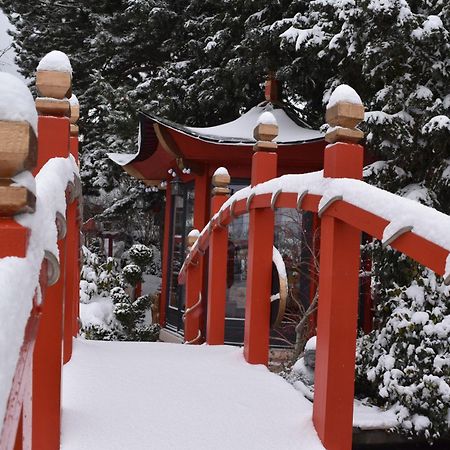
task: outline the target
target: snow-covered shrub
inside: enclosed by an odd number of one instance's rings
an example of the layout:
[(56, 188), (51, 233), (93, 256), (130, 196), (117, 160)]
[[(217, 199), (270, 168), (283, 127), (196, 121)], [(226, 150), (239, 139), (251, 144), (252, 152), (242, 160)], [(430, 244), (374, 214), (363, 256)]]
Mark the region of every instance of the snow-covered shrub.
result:
[(122, 275), (125, 281), (131, 286), (135, 286), (141, 279), (142, 275), (142, 271), (140, 267), (138, 265), (134, 264), (127, 264), (123, 269), (122, 271)]
[(149, 265), (152, 260), (153, 256), (153, 250), (148, 247), (142, 244), (135, 244), (130, 248), (129, 253), (129, 257), (133, 263), (137, 265), (142, 269)]
[(380, 329), (358, 339), (356, 372), (357, 382), (357, 392), (361, 396), (368, 396), (373, 403), (387, 407), (392, 407), (396, 410), (401, 430), (412, 435), (423, 435), (431, 441), (448, 432), (448, 416), (450, 404), (450, 307), (449, 288), (438, 281), (432, 272), (425, 270), (407, 287), (392, 287), (389, 300), (379, 304), (379, 313), (386, 318)]

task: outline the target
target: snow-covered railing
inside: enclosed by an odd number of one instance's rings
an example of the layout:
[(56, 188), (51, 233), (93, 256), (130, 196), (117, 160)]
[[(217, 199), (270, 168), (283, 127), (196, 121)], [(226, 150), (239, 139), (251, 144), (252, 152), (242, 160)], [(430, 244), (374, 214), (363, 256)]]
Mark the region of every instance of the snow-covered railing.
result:
[[(212, 218), (202, 231), (191, 232), (189, 252), (178, 275), (178, 282), (186, 285), (186, 307), (189, 312), (202, 288), (202, 258), (209, 246), (208, 276), (207, 337), (208, 344), (223, 344), (225, 313), (227, 261), (227, 228), (238, 215), (249, 214), (247, 295), (245, 317), (244, 354), (248, 362), (267, 364), (269, 339), (270, 275), (274, 214), (275, 208), (291, 208), (316, 213), (321, 219), (320, 262), (315, 391), (313, 420), (320, 438), (327, 449), (351, 449), (356, 335), (361, 231), (396, 249), (444, 277), (446, 283), (450, 283), (450, 217), (433, 209), (374, 187), (362, 182), (363, 148), (357, 144), (364, 134), (355, 126), (364, 118), (364, 108), (357, 93), (343, 84), (334, 91), (327, 108), (327, 121), (330, 126), (325, 138), (331, 144), (326, 147), (323, 172), (276, 177), (276, 145), (272, 142), (278, 130), (273, 116), (262, 117), (254, 132), (257, 142), (253, 158), (251, 185), (228, 198), (225, 185), (213, 183), (222, 192), (214, 193), (212, 201)], [(198, 314), (186, 314), (185, 337), (189, 342), (200, 327), (201, 319)]]
[(36, 84), (41, 97), (34, 102), (30, 92), (22, 82), (10, 75), (0, 73), (0, 289), (2, 295), (0, 306), (2, 325), (0, 331), (0, 415), (3, 419), (0, 436), (0, 449), (7, 450), (19, 448), (59, 450), (61, 373), (62, 363), (70, 359), (72, 348), (72, 336), (77, 333), (77, 309), (79, 290), (79, 223), (81, 188), (78, 167), (77, 107), (71, 108), (67, 97), (71, 92), (71, 72), (69, 58), (60, 52), (51, 52), (41, 62), (38, 68)]

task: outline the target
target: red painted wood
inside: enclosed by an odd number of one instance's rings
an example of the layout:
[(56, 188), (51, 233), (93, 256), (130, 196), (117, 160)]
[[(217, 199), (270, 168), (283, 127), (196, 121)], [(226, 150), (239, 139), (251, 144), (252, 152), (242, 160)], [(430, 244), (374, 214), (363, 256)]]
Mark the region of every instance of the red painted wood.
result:
[(171, 212), (172, 204), (171, 187), (170, 183), (167, 183), (166, 194), (163, 240), (162, 257), (162, 274), (161, 289), (159, 309), (159, 322), (161, 326), (165, 326), (166, 318), (167, 296), (169, 270), (169, 245), (171, 221)]
[(63, 322), (64, 288), (65, 281), (64, 277), (65, 245), (64, 241), (59, 241), (58, 244), (61, 269), (61, 276), (57, 283), (47, 289), (44, 302), (42, 306), (42, 316), (37, 337), (33, 359), (33, 395), (32, 442), (33, 450), (59, 450), (60, 446), (61, 414), (61, 386), (62, 364)]
[[(361, 235), (359, 230), (333, 217), (325, 212), (321, 221), (321, 241), (317, 338), (314, 403), (313, 407), (313, 421), (317, 432), (324, 446), (329, 450), (350, 450), (352, 445), (352, 429), (355, 357), (359, 284), (360, 246)], [(362, 178), (363, 152), (362, 146), (338, 143), (325, 149), (324, 174), (328, 177)]]
[(39, 116), (38, 121), (38, 155), (37, 164), (32, 173), (35, 176), (46, 162), (53, 157), (61, 157), (65, 158), (69, 156), (69, 139), (70, 123), (68, 118), (64, 117)]
[[(30, 394), (30, 388), (32, 376), (32, 366), (31, 364), (33, 352), (40, 316), (38, 310), (34, 308), (31, 312), (25, 329), (24, 340), (20, 352), (7, 405), (4, 421), (0, 436), (0, 449), (5, 450), (9, 450), (22, 447), (16, 447), (23, 444), (24, 436), (30, 433), (29, 421), (23, 421), (22, 417), (24, 406), (28, 414), (31, 400)], [(30, 447), (24, 447), (25, 449)]]
[[(268, 365), (270, 317), (270, 301), (274, 223), (274, 212), (270, 209), (251, 209), (249, 220), (247, 290), (245, 314), (244, 343), (244, 355), (248, 363)], [(277, 154), (270, 152), (255, 152), (252, 161), (252, 176), (251, 180), (252, 186), (276, 177), (277, 171)]]
[(74, 321), (77, 321), (77, 304), (79, 301), (79, 254), (80, 250), (79, 245), (79, 223), (77, 219), (78, 203), (79, 202), (75, 201), (67, 206), (66, 217), (67, 229), (66, 240), (66, 278), (64, 314), (64, 339), (63, 362), (66, 363), (71, 359), (73, 342), (73, 327)]
[[(228, 228), (221, 228), (217, 227), (212, 233), (210, 237), (209, 254), (209, 262), (208, 285), (213, 288), (208, 289), (207, 320), (207, 328), (206, 333), (207, 343), (211, 345), (219, 345), (224, 344), (225, 328), (226, 297), (227, 283), (228, 245)], [(211, 214), (216, 214), (228, 197), (224, 195), (216, 195), (212, 197), (211, 206)]]
[(26, 255), (30, 233), (29, 229), (22, 226), (12, 219), (8, 218), (0, 218), (0, 258), (12, 256), (24, 258)]
[[(202, 290), (202, 267), (198, 258), (194, 258), (193, 264), (189, 265), (186, 275), (186, 300), (185, 304), (186, 310), (189, 308), (193, 308), (197, 303)], [(184, 325), (184, 336), (186, 342), (195, 340), (198, 336), (201, 324), (201, 317), (203, 308), (201, 305), (195, 308), (192, 312), (186, 312)], [(196, 344), (201, 342), (195, 341)]]

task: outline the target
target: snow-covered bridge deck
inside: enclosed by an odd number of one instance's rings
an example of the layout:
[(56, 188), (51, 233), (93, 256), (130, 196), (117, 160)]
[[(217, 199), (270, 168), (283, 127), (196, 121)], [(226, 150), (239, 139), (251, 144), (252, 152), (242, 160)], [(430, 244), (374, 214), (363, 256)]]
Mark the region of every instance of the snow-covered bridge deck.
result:
[(62, 439), (61, 450), (179, 450), (281, 449), (287, 450), (300, 448), (310, 450), (323, 449), (312, 424), (312, 405), (281, 378), (271, 373), (263, 366), (253, 366), (246, 363), (240, 349), (227, 346), (186, 346), (175, 344), (84, 341), (78, 338), (75, 343), (73, 358), (64, 368), (63, 385)]

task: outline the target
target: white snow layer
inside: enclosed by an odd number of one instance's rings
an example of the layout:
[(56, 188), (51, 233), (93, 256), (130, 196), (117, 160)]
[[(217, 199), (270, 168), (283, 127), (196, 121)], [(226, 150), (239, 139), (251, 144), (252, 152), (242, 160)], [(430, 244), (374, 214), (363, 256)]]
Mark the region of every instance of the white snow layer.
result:
[(38, 117), (34, 100), (29, 90), (22, 80), (8, 73), (0, 72), (0, 121), (25, 121), (29, 123), (37, 136), (37, 125)]
[(69, 100), (70, 105), (73, 106), (79, 106), (79, 102), (77, 96), (74, 94), (73, 93)]
[(316, 348), (317, 336), (312, 336), (307, 342), (305, 346), (305, 351), (316, 350)]
[(229, 176), (229, 174), (228, 170), (224, 167), (220, 167), (215, 170), (214, 175), (220, 175)]
[(50, 250), (57, 256), (55, 216), (58, 211), (64, 214), (65, 210), (65, 188), (68, 182), (74, 180), (74, 173), (78, 174), (77, 164), (71, 155), (68, 159), (55, 158), (47, 162), (36, 177), (36, 210), (34, 214), (24, 214), (14, 217), (19, 223), (30, 228), (31, 232), (26, 258), (8, 257), (0, 259), (0, 291), (2, 297), (0, 303), (0, 319), (2, 324), (0, 331), (0, 421), (4, 416), (11, 385), (24, 335), (25, 328), (32, 308), (32, 301), (39, 283), (39, 274), (45, 250)]
[(282, 378), (269, 372), (265, 366), (246, 364), (241, 349), (227, 346), (191, 346), (163, 343), (144, 343), (84, 341), (77, 338), (72, 359), (64, 368), (62, 430), (61, 450), (95, 449), (100, 450), (140, 450), (153, 448), (160, 450), (220, 450), (241, 449), (252, 450), (275, 449), (292, 450), (300, 448), (307, 450), (323, 449), (312, 423), (312, 404), (300, 395)]
[(35, 179), (31, 173), (31, 172), (27, 171), (23, 171), (13, 177), (12, 180), (13, 181), (12, 186), (21, 186), (25, 187), (31, 192), (35, 195), (36, 195), (36, 183)]
[(67, 55), (63, 52), (57, 50), (53, 50), (45, 55), (41, 60), (37, 66), (37, 70), (46, 71), (69, 72), (72, 76), (72, 67), (69, 59)]
[(272, 112), (268, 111), (265, 111), (258, 117), (257, 121), (257, 125), (261, 124), (272, 125), (277, 125), (277, 121), (275, 117)]
[[(229, 198), (211, 220), (216, 220), (221, 212), (228, 208), (233, 202), (248, 198), (252, 194), (259, 195), (268, 193), (272, 194), (278, 191), (296, 193), (300, 196), (306, 192), (322, 196), (319, 205), (319, 210), (333, 198), (339, 196), (346, 202), (378, 216), (390, 222), (384, 230), (383, 241), (385, 241), (403, 227), (411, 226), (414, 233), (435, 244), (442, 247), (450, 252), (450, 217), (436, 210), (409, 199), (401, 197), (368, 184), (360, 180), (341, 178), (329, 178), (323, 177), (323, 171), (311, 172), (313, 173), (285, 175), (257, 185), (253, 187), (249, 186), (238, 191)], [(448, 256), (446, 270), (446, 278), (450, 273), (450, 255)], [(209, 223), (201, 231), (200, 236), (209, 231)], [(331, 148), (335, 144), (327, 145), (327, 149)], [(196, 249), (198, 239), (192, 248)]]
[(335, 88), (330, 97), (328, 101), (327, 108), (328, 110), (336, 104), (342, 102), (361, 105), (362, 103), (361, 98), (353, 88), (346, 84), (342, 84)]
[[(237, 119), (228, 123), (211, 127), (186, 127), (191, 131), (203, 136), (223, 137), (224, 139), (231, 138), (250, 140), (254, 141), (253, 132), (255, 125), (262, 113), (267, 112), (270, 105), (264, 107), (260, 106), (254, 107)], [(319, 131), (306, 128), (300, 126), (287, 116), (283, 109), (274, 109), (269, 112), (274, 116), (279, 128), (278, 136), (273, 141), (281, 144), (286, 143), (320, 139), (325, 135)]]

